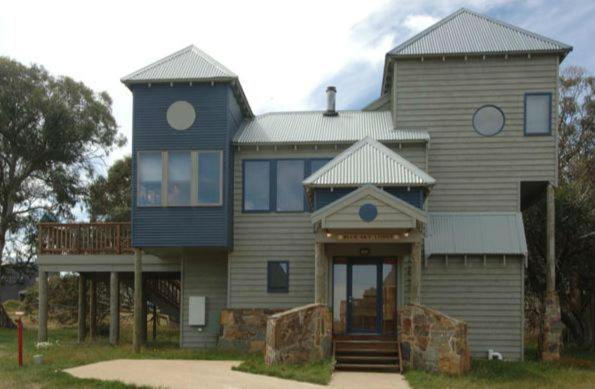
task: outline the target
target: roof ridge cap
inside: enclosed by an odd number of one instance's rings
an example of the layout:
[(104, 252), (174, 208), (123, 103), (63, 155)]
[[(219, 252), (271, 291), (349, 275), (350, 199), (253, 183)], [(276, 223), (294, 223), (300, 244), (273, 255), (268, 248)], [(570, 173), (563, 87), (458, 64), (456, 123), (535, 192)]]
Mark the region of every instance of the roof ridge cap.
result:
[(193, 45), (189, 45), (164, 57), (161, 58), (137, 70), (132, 72), (121, 78), (122, 83), (126, 80), (146, 71), (147, 70), (170, 60), (177, 57), (182, 54), (192, 49)]

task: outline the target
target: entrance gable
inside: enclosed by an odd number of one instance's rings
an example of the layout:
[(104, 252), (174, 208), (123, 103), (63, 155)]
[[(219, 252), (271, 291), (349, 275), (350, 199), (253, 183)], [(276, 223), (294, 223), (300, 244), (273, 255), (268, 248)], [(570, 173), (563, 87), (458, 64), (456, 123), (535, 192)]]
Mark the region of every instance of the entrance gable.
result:
[(427, 217), (425, 212), (372, 185), (366, 185), (339, 199), (315, 212), (310, 216), (313, 224), (320, 222), (322, 229), (411, 229), (416, 228), (418, 222), (427, 223)]

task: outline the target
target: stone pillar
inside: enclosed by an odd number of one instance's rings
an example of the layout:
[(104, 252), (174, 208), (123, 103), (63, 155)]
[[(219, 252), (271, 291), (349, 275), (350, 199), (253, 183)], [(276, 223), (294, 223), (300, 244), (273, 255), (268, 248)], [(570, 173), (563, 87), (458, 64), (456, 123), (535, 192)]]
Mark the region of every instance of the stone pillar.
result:
[(78, 343), (84, 342), (86, 334), (86, 277), (83, 273), (79, 273), (78, 288)]
[(411, 303), (417, 304), (421, 304), (421, 283), (422, 259), (421, 246), (421, 242), (417, 241), (412, 243), (411, 260), (411, 278), (410, 297)]
[(134, 272), (134, 319), (133, 342), (133, 348), (135, 353), (139, 353), (142, 345), (142, 328), (143, 324), (142, 319), (143, 304), (142, 261), (142, 253), (140, 248), (135, 249)]
[(97, 335), (97, 281), (94, 276), (90, 276), (89, 289), (90, 296), (89, 297), (89, 335), (91, 340), (95, 340)]
[(541, 325), (539, 348), (542, 360), (550, 361), (559, 359), (562, 345), (562, 333), (563, 325), (561, 321), (561, 314), (559, 301), (559, 297), (556, 290), (556, 273), (555, 236), (555, 199), (554, 188), (552, 184), (548, 184), (546, 196), (546, 294), (544, 304), (544, 316)]
[(118, 343), (119, 339), (119, 324), (120, 309), (119, 276), (118, 272), (111, 272), (110, 277), (110, 319), (109, 340), (110, 344), (114, 345)]
[(327, 296), (327, 262), (324, 250), (324, 243), (319, 242), (315, 242), (315, 303), (321, 304), (328, 305)]
[(38, 310), (38, 321), (39, 325), (38, 330), (38, 342), (47, 342), (47, 331), (48, 309), (48, 287), (47, 272), (40, 270), (38, 275), (39, 279), (38, 302), (39, 303)]

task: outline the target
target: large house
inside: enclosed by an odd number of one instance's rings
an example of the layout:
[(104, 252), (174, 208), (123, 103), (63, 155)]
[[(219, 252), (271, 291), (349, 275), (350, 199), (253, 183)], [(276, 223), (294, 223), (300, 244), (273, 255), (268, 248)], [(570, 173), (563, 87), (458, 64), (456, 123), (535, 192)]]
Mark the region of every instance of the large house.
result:
[[(91, 283), (91, 312), (96, 282), (111, 279), (111, 293), (117, 293), (119, 280), (135, 279), (139, 305), (178, 306), (181, 347), (225, 346), (263, 348), (266, 315), (314, 303), (330, 307), (334, 339), (390, 339), (399, 336), (398, 313), (410, 302), (421, 304), (467, 323), (469, 348), (473, 357), (487, 357), (490, 349), (510, 360), (523, 359), (523, 306), (527, 250), (521, 211), (557, 185), (557, 90), (559, 66), (572, 47), (463, 8), (386, 53), (380, 97), (358, 112), (335, 110), (336, 88), (328, 87), (325, 110), (254, 114), (237, 75), (195, 46), (189, 46), (122, 78), (133, 95), (133, 197), (131, 223), (78, 225), (50, 224), (40, 225), (40, 339), (47, 337), (46, 271), (81, 272), (80, 309), (85, 313), (87, 282)], [(112, 342), (118, 337), (117, 301), (112, 299)], [(81, 340), (85, 335), (85, 314), (80, 315)]]

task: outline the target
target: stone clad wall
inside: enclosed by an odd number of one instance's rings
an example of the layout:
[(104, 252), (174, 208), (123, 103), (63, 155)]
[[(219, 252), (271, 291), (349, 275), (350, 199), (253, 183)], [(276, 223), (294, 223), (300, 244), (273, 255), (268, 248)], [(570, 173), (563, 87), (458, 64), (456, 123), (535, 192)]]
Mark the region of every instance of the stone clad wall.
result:
[(421, 305), (413, 304), (408, 304), (399, 312), (400, 330), (400, 338), (404, 364), (410, 368), (453, 374), (462, 374), (470, 370), (470, 354), (467, 339), (467, 323), (451, 318), (440, 312)]
[(283, 311), (283, 309), (223, 309), (221, 312), (220, 322), (221, 326), (221, 332), (218, 345), (224, 348), (232, 348), (252, 352), (265, 352), (265, 340), (267, 325), (267, 318), (271, 315)]
[(330, 309), (325, 304), (312, 304), (299, 307), (270, 316), (267, 323), (265, 361), (268, 366), (279, 363), (300, 363), (320, 360), (330, 356), (332, 340), (332, 318)]

